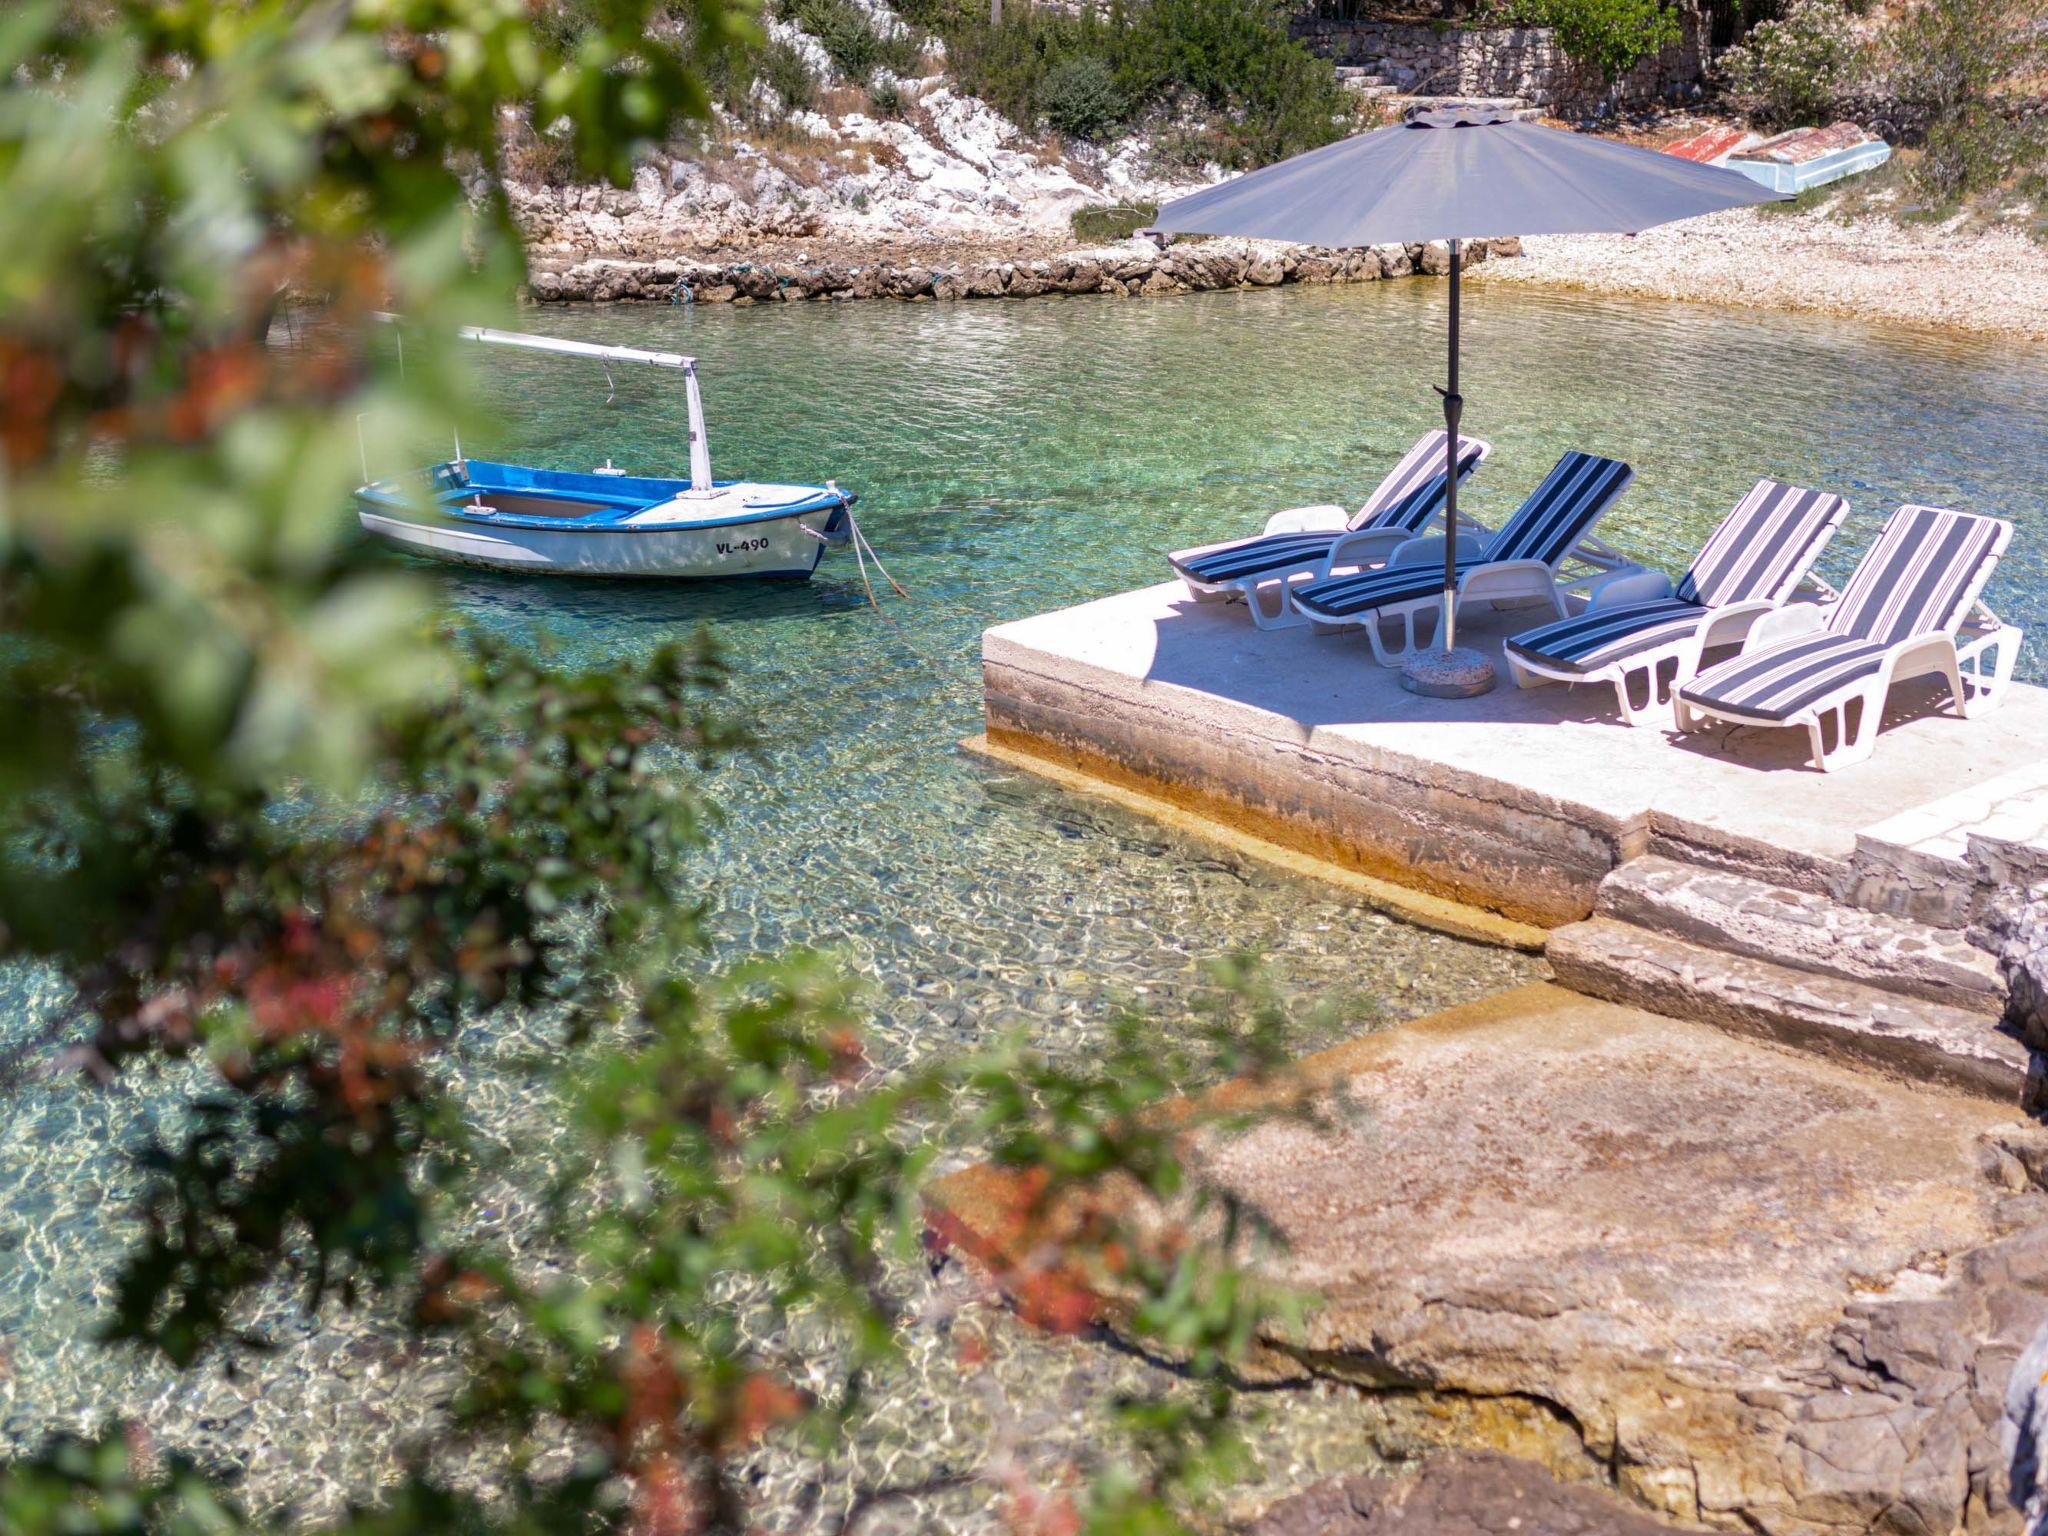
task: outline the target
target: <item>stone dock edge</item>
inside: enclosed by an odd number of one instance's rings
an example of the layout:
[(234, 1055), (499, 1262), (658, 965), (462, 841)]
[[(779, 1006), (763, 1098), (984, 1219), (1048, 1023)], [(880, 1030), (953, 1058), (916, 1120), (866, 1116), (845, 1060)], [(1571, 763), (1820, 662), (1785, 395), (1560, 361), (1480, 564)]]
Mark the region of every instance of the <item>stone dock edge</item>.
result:
[(1091, 795), (1179, 832), (1214, 842), (1245, 858), (1341, 889), (1375, 910), (1459, 939), (1540, 954), (1549, 936), (1545, 928), (1364, 871), (1283, 839), (1292, 829), (1290, 822), (1256, 817), (1233, 802), (1223, 802), (1143, 776), (1103, 758), (1051, 747), (1041, 739), (1014, 732), (991, 731), (964, 738), (958, 745), (965, 753), (1042, 777), (1068, 791)]

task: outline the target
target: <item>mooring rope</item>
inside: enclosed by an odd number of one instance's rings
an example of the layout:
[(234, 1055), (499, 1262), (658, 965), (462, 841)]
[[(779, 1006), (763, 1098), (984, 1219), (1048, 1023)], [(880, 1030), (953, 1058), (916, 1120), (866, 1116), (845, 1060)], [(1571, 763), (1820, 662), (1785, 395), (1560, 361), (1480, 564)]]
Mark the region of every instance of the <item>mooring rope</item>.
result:
[[(849, 506), (844, 509), (848, 527), (848, 542), (856, 556), (857, 566), (868, 603), (876, 613), (896, 634), (899, 640), (914, 658), (948, 681), (955, 680), (956, 672), (948, 668), (912, 637), (880, 603), (867, 569), (870, 558), (878, 572), (899, 597), (908, 599), (911, 595), (887, 570), (878, 553), (859, 526)], [(800, 522), (797, 526), (822, 543), (831, 544), (828, 536)], [(941, 602), (938, 607), (944, 609), (954, 606)]]

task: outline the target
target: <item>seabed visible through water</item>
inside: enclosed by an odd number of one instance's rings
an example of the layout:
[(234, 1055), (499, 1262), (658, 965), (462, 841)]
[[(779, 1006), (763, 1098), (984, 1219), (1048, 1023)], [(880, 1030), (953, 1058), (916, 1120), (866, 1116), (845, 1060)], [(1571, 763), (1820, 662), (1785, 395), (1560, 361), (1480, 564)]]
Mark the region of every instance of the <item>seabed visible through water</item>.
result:
[[(476, 624), (583, 659), (629, 656), (709, 622), (733, 662), (732, 707), (759, 728), (767, 759), (726, 769), (714, 788), (729, 818), (700, 875), (717, 900), (715, 960), (802, 943), (830, 948), (870, 981), (877, 1055), (886, 1066), (1024, 1025), (1050, 1050), (1081, 1048), (1115, 1008), (1131, 1004), (1173, 1016), (1216, 954), (1256, 948), (1288, 997), (1337, 1003), (1299, 1042), (1303, 1049), (1498, 992), (1537, 973), (1527, 955), (1389, 919), (1350, 892), (953, 749), (982, 726), (981, 630), (1158, 581), (1161, 551), (1255, 527), (1271, 509), (1330, 500), (1356, 503), (1435, 415), (1444, 297), (1436, 284), (1387, 283), (1157, 300), (542, 310), (527, 328), (697, 354), (704, 370), (713, 461), (721, 475), (833, 477), (861, 492), (861, 522), (912, 597), (873, 614), (852, 561), (835, 556), (806, 587), (653, 587), (444, 573), (452, 605)], [(2016, 344), (1889, 331), (1831, 319), (1607, 300), (1490, 286), (1465, 306), (1467, 427), (1496, 446), (1468, 499), (1496, 522), (1568, 447), (1625, 457), (1638, 479), (1602, 532), (1642, 561), (1676, 567), (1746, 486), (1763, 473), (1845, 493), (1855, 509), (1822, 574), (1845, 571), (1888, 510), (1908, 498), (2012, 516), (2021, 529), (1988, 597), (2016, 623), (2040, 620), (2048, 546), (2039, 495), (2048, 452), (2048, 354)], [(0, 1386), (0, 1432), (11, 1447), (106, 1414), (143, 1417), (157, 1440), (246, 1468), (251, 1494), (320, 1514), (373, 1489), (436, 1361), (400, 1358), (388, 1333), (357, 1321), (277, 1322), (281, 1348), (255, 1373), (182, 1379), (92, 1343), (131, 1176), (121, 1158), (177, 1099), (170, 1076), (97, 1094), (51, 1077), (0, 1102), (0, 1316), (12, 1368)], [(622, 377), (610, 406), (602, 378), (509, 363), (486, 381), (506, 428), (465, 435), (469, 452), (576, 468), (660, 469), (683, 461), (678, 414), (647, 379)], [(879, 1393), (874, 1438), (851, 1453), (869, 1471), (984, 1443), (985, 1427), (943, 1348), (918, 1339), (902, 1377)], [(1086, 1440), (1088, 1402), (1139, 1366), (1082, 1342), (1015, 1339), (1002, 1346), (1046, 1441)], [(1278, 1489), (1361, 1464), (1360, 1403), (1342, 1394), (1265, 1395), (1267, 1484)], [(477, 1122), (544, 1145), (554, 1130), (509, 1037), (475, 1040), (458, 1067)], [(25, 1030), (57, 1002), (47, 976), (16, 970), (0, 980), (10, 1027)], [(1308, 660), (1340, 682), (1367, 660), (1341, 644)], [(2044, 676), (2037, 644), (2020, 675)]]

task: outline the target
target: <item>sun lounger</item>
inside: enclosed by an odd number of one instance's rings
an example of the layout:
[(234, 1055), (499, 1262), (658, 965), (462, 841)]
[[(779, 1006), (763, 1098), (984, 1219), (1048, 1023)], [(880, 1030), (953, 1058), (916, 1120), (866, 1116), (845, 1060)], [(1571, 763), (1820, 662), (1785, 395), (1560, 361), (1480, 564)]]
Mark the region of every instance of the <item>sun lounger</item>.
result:
[(1847, 502), (1838, 496), (1762, 478), (1723, 520), (1675, 588), (1663, 572), (1627, 572), (1594, 584), (1587, 607), (1578, 614), (1514, 636), (1506, 644), (1507, 663), (1519, 688), (1548, 682), (1613, 684), (1623, 719), (1632, 725), (1669, 724), (1671, 691), (1694, 677), (1704, 650), (1741, 642), (1759, 617), (1779, 607), (1791, 596), (1847, 513)]
[[(1197, 602), (1243, 601), (1260, 627), (1289, 627), (1305, 622), (1285, 601), (1286, 584), (1323, 577), (1338, 569), (1367, 568), (1383, 562), (1395, 547), (1425, 531), (1440, 516), (1444, 500), (1446, 432), (1438, 430), (1422, 436), (1353, 516), (1334, 504), (1290, 509), (1270, 516), (1261, 535), (1176, 551), (1167, 557)], [(1491, 453), (1490, 445), (1473, 437), (1459, 438), (1459, 469), (1461, 482)]]
[[(1546, 603), (1555, 617), (1564, 617), (1563, 593), (1608, 572), (1637, 569), (1590, 536), (1593, 528), (1627, 488), (1634, 474), (1626, 463), (1576, 451), (1565, 454), (1544, 481), (1498, 532), (1485, 540), (1460, 532), (1456, 565), (1458, 610), (1473, 601), (1503, 603), (1530, 600)], [(1380, 664), (1395, 667), (1419, 647), (1417, 620), (1439, 609), (1443, 587), (1443, 540), (1438, 536), (1413, 539), (1391, 553), (1385, 568), (1288, 587), (1288, 599), (1320, 632), (1364, 627)], [(1388, 623), (1400, 626), (1400, 639), (1390, 645), (1383, 631)], [(1588, 567), (1583, 575), (1567, 573), (1567, 561)]]
[(1696, 731), (1717, 720), (1747, 725), (1805, 727), (1816, 767), (1827, 772), (1870, 756), (1890, 687), (1899, 680), (1931, 675), (1944, 678), (1957, 713), (1972, 717), (1996, 705), (2013, 673), (2022, 632), (1998, 620), (1979, 597), (2010, 539), (2013, 527), (2002, 520), (1911, 504), (1894, 514), (1838, 599), (1825, 605), (1792, 604), (1755, 622), (1740, 655), (1703, 671), (1675, 694), (1675, 716), (1680, 731)]

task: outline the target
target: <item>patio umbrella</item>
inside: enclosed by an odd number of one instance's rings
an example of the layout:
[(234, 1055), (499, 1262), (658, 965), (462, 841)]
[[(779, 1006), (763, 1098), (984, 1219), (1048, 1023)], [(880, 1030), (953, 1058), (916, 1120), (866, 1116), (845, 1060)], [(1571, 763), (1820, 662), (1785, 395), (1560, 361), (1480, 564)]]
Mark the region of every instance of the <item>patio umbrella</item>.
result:
[(1451, 694), (1482, 692), (1491, 685), (1491, 661), (1482, 653), (1455, 649), (1456, 452), (1463, 402), (1458, 385), (1461, 242), (1466, 239), (1559, 233), (1632, 232), (1677, 219), (1781, 199), (1743, 175), (1605, 139), (1546, 128), (1479, 105), (1453, 105), (1294, 157), (1164, 205), (1151, 226), (1155, 232), (1264, 238), (1337, 248), (1444, 240), (1449, 244), (1449, 346), (1447, 387), (1440, 388), (1448, 433), (1444, 593), (1439, 650), (1413, 659), (1402, 681), (1416, 691)]

